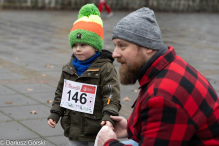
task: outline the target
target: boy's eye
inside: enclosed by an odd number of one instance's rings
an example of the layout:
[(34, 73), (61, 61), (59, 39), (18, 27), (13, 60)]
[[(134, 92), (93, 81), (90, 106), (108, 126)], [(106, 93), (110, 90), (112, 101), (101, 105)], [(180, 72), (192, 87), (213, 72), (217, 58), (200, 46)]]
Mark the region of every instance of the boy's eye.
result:
[(81, 46), (86, 46), (86, 44), (81, 44)]
[(76, 47), (76, 43), (75, 45), (74, 43), (72, 47)]

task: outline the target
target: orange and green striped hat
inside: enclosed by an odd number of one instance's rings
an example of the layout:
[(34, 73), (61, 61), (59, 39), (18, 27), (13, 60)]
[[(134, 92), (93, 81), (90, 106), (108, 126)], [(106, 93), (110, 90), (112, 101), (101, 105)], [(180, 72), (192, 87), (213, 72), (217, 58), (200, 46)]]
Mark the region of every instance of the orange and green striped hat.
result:
[(79, 19), (74, 22), (73, 26), (69, 35), (69, 40), (71, 48), (73, 47), (73, 44), (78, 43), (85, 43), (92, 46), (98, 50), (100, 53), (103, 47), (103, 23), (100, 17), (100, 13), (97, 7), (93, 4), (86, 4), (81, 8), (79, 12), (78, 18)]

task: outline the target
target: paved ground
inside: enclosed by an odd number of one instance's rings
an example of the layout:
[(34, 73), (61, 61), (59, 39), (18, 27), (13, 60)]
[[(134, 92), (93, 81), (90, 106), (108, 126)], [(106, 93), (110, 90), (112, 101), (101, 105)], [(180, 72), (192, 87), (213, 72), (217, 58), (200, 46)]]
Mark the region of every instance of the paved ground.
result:
[[(0, 100), (0, 139), (7, 143), (2, 145), (19, 145), (15, 143), (23, 140), (28, 145), (65, 146), (68, 140), (63, 136), (63, 132), (59, 123), (55, 129), (50, 128), (47, 124), (47, 119), (51, 105), (47, 100), (53, 100), (55, 90), (60, 74), (62, 66), (67, 63), (73, 51), (69, 48), (68, 37), (68, 33), (77, 17), (77, 12), (69, 11), (13, 11), (5, 10), (0, 12)], [(219, 94), (219, 40), (219, 14), (201, 14), (203, 13), (191, 14), (155, 13), (162, 32), (165, 44), (174, 46), (178, 55), (179, 55), (191, 64), (207, 77), (215, 89)], [(138, 93), (138, 82), (134, 85), (130, 86), (121, 86), (121, 99), (123, 107), (120, 114), (127, 118), (132, 110), (130, 107)], [(128, 12), (115, 12), (113, 17), (106, 19), (105, 14), (102, 14), (104, 25), (105, 49), (112, 51), (114, 46), (111, 40), (112, 29), (121, 18), (128, 14)], [(131, 101), (124, 101), (124, 97), (129, 97)], [(30, 111), (36, 111), (38, 114), (31, 114)], [(115, 65), (118, 70), (118, 65), (116, 61)], [(42, 143), (37, 143), (40, 139)]]

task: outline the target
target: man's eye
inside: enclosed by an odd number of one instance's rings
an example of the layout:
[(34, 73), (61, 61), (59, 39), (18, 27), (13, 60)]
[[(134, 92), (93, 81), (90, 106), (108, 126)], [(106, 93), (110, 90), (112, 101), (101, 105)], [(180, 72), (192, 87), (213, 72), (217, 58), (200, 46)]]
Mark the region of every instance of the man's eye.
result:
[(123, 48), (125, 46), (121, 44), (120, 47)]

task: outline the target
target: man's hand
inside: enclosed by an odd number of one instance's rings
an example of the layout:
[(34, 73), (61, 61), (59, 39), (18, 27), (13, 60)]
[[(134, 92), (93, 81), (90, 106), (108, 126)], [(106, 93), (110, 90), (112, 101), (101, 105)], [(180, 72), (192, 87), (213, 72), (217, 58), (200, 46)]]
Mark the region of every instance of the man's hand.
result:
[(109, 140), (110, 139), (117, 139), (116, 135), (111, 127), (105, 126), (103, 126), (99, 132), (96, 139), (97, 139), (97, 146), (103, 146), (105, 142)]
[(55, 128), (56, 124), (56, 121), (55, 121), (51, 119), (48, 120), (48, 125), (53, 128)]
[(115, 135), (116, 133), (117, 138), (126, 138), (128, 137), (127, 128), (127, 121), (124, 117), (118, 116), (110, 116), (110, 118), (116, 122), (114, 129)]

